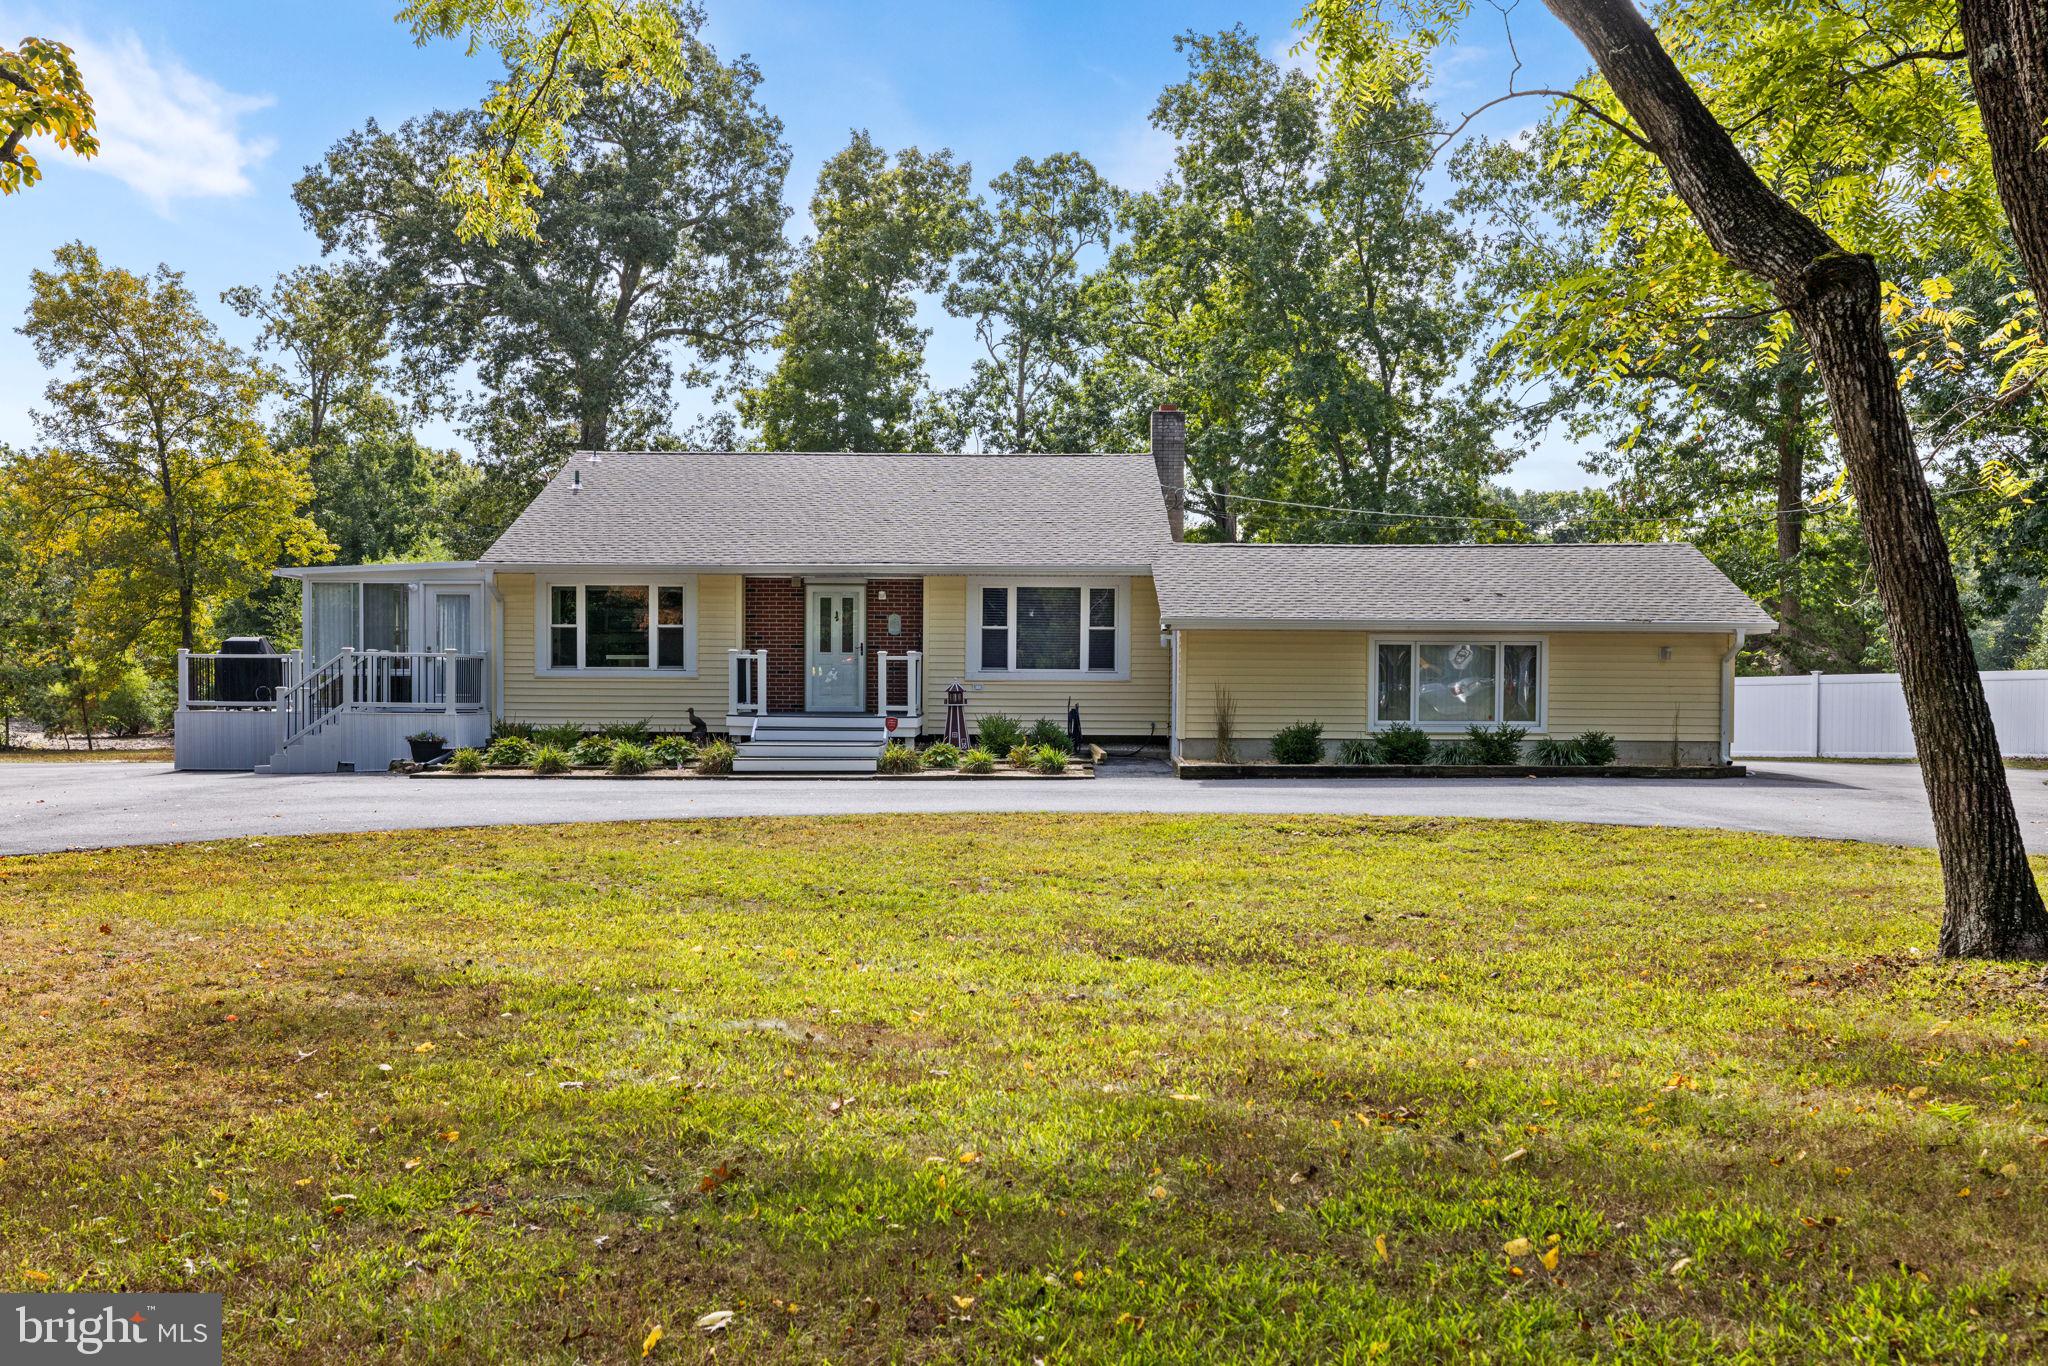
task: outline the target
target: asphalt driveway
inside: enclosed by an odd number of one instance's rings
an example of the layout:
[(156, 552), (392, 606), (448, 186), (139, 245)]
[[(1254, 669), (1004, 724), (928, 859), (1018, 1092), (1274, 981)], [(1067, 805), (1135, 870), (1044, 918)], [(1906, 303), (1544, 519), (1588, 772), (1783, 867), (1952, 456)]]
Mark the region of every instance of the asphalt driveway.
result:
[[(253, 836), (600, 820), (995, 811), (1444, 815), (1723, 828), (1929, 846), (1933, 837), (1918, 769), (1909, 765), (1755, 764), (1745, 779), (1701, 781), (1601, 779), (1179, 781), (1157, 763), (1111, 762), (1094, 781), (955, 783), (735, 779), (721, 782), (637, 782), (626, 780), (424, 782), (386, 775), (261, 776), (241, 773), (177, 773), (161, 763), (0, 763), (0, 854)], [(2030, 850), (2048, 854), (2048, 773), (2015, 770), (2010, 775)]]

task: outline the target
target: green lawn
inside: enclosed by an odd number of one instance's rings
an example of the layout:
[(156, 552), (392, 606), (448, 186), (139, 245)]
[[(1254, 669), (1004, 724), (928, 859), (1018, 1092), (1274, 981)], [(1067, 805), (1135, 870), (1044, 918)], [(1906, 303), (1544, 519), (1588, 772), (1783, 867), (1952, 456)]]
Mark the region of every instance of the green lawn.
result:
[(117, 761), (167, 763), (174, 761), (173, 746), (167, 745), (145, 748), (109, 749), (50, 749), (0, 748), (0, 762), (48, 762)]
[[(725, 821), (281, 839), (0, 861), (0, 1288), (192, 1288), (225, 1292), (229, 1360), (606, 1361), (661, 1360), (1074, 1360), (2007, 1359), (2048, 1352), (2048, 999), (2037, 968), (1929, 963), (1939, 888), (1933, 856), (1903, 849), (1711, 833), (1430, 820), (896, 816), (807, 822)], [(733, 1315), (715, 1336), (691, 1326), (712, 1310)]]

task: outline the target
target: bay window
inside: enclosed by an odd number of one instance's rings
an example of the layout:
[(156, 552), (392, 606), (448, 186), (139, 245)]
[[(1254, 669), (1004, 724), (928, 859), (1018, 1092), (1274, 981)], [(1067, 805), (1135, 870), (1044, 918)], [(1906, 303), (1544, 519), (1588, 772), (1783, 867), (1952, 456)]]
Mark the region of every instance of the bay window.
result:
[(1127, 677), (1128, 668), (1128, 581), (1056, 580), (974, 580), (969, 586), (970, 676), (1017, 675), (1055, 677)]
[(544, 613), (545, 640), (539, 646), (540, 671), (667, 671), (687, 673), (694, 671), (694, 584), (614, 581), (546, 584), (540, 588), (538, 608)]
[(1372, 726), (1413, 725), (1426, 730), (1459, 731), (1468, 726), (1508, 724), (1537, 729), (1543, 728), (1542, 642), (1527, 640), (1464, 639), (1376, 640), (1372, 660)]

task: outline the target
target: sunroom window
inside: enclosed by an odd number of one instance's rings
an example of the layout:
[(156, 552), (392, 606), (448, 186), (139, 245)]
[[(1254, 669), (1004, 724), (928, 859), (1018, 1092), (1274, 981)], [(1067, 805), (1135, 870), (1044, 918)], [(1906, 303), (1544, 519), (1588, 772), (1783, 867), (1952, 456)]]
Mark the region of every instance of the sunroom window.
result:
[(1121, 583), (1019, 582), (977, 582), (970, 596), (976, 645), (973, 654), (975, 674), (1118, 674), (1125, 666), (1127, 628)]
[(1541, 726), (1541, 642), (1474, 639), (1409, 641), (1379, 641), (1375, 644), (1373, 721), (1376, 726), (1411, 724), (1425, 729), (1460, 730), (1473, 724)]
[(658, 669), (686, 671), (690, 668), (690, 590), (685, 584), (615, 583), (549, 584), (544, 597), (547, 609), (546, 668), (557, 670), (641, 670)]

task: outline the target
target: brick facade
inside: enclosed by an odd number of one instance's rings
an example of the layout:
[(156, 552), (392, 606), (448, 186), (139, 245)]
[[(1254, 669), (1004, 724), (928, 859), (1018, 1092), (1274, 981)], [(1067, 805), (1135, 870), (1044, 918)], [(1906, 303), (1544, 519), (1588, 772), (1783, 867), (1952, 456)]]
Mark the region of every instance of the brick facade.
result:
[[(767, 699), (772, 713), (799, 712), (805, 710), (806, 636), (808, 626), (805, 583), (793, 578), (748, 577), (744, 580), (742, 637), (746, 650), (768, 650)], [(878, 710), (877, 668), (882, 650), (894, 655), (922, 649), (923, 587), (922, 578), (872, 579), (866, 582), (866, 710), (872, 714)], [(888, 629), (891, 614), (899, 617), (899, 634), (891, 635)]]
[[(868, 579), (866, 586), (867, 700), (866, 711), (872, 714), (879, 711), (878, 669), (880, 652), (896, 655), (922, 649), (923, 582), (921, 578)], [(888, 619), (893, 613), (899, 617), (900, 633), (893, 636), (888, 633)], [(893, 670), (900, 696), (902, 673), (900, 666)]]
[(802, 712), (805, 701), (805, 591), (801, 581), (793, 578), (747, 578), (743, 582), (743, 638), (745, 650), (768, 650), (767, 699), (771, 712)]

